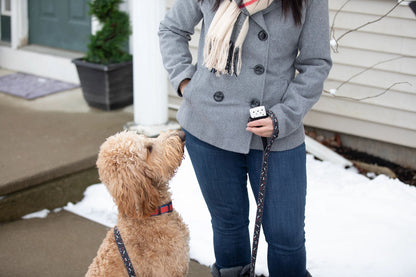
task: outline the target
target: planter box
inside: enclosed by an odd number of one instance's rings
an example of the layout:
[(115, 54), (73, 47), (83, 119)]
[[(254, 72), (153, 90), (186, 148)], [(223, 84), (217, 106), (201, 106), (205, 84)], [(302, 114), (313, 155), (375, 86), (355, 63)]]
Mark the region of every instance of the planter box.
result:
[(75, 59), (71, 61), (76, 65), (85, 101), (92, 107), (104, 110), (112, 110), (121, 108), (133, 104), (133, 72), (132, 61), (128, 62), (116, 64), (104, 65), (87, 62), (81, 59)]

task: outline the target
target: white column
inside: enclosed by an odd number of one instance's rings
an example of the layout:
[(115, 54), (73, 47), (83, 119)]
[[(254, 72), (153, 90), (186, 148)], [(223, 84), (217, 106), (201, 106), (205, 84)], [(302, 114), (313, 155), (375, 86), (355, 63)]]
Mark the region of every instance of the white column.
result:
[(14, 49), (24, 46), (28, 44), (28, 0), (12, 0), (11, 3), (11, 47)]
[(143, 125), (158, 125), (167, 123), (167, 87), (165, 70), (163, 69), (159, 47), (158, 37), (157, 35), (159, 23), (165, 13), (166, 7), (166, 0), (153, 0), (151, 1), (133, 1), (133, 57), (134, 79), (134, 120), (136, 124)]
[(133, 52), (133, 69), (134, 91), (134, 124), (128, 123), (126, 129), (132, 129), (150, 136), (155, 136), (163, 130), (168, 129), (176, 129), (180, 126), (168, 122), (168, 92), (166, 71), (163, 67), (159, 47), (158, 33), (159, 23), (163, 17), (166, 11), (166, 0), (153, 0), (149, 1), (130, 1), (132, 11), (131, 16), (133, 35)]

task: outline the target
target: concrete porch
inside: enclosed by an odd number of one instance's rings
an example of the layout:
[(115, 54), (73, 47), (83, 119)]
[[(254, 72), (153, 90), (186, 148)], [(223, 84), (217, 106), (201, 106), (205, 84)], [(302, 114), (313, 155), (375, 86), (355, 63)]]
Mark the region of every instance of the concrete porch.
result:
[[(124, 124), (133, 120), (133, 107), (110, 112), (105, 112), (88, 107), (84, 100), (80, 89), (74, 89), (29, 101), (3, 93), (0, 93), (0, 180), (0, 276), (83, 276), (96, 252), (108, 228), (101, 225), (65, 211), (50, 214), (47, 218), (22, 220), (23, 215), (46, 208), (51, 210), (82, 199), (85, 187), (99, 182), (95, 163), (100, 144), (109, 136), (121, 130)], [(210, 276), (208, 268), (191, 261), (189, 276)], [(0, 68), (0, 76), (14, 72)]]

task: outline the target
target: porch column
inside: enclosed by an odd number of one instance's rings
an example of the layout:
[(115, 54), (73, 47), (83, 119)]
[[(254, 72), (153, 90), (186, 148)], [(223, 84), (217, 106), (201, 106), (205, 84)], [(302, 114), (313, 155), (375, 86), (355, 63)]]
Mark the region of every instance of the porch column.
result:
[(133, 32), (132, 39), (133, 53), (134, 109), (134, 122), (126, 124), (125, 128), (143, 133), (149, 136), (157, 136), (162, 130), (179, 128), (178, 124), (168, 123), (168, 92), (166, 71), (163, 67), (159, 48), (158, 31), (159, 23), (165, 14), (166, 8), (166, 0), (151, 1), (130, 1), (132, 26)]
[(28, 44), (28, 0), (12, 0), (11, 3), (11, 48), (14, 49), (24, 46)]

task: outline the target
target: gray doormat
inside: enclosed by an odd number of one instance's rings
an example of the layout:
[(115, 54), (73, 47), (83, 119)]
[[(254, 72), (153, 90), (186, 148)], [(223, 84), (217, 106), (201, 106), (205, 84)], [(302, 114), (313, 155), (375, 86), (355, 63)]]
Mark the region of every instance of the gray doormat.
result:
[(14, 73), (16, 74), (11, 74), (0, 77), (0, 92), (4, 92), (27, 99), (33, 99), (44, 96), (46, 95), (79, 87), (79, 85), (37, 76), (29, 74), (21, 73)]

